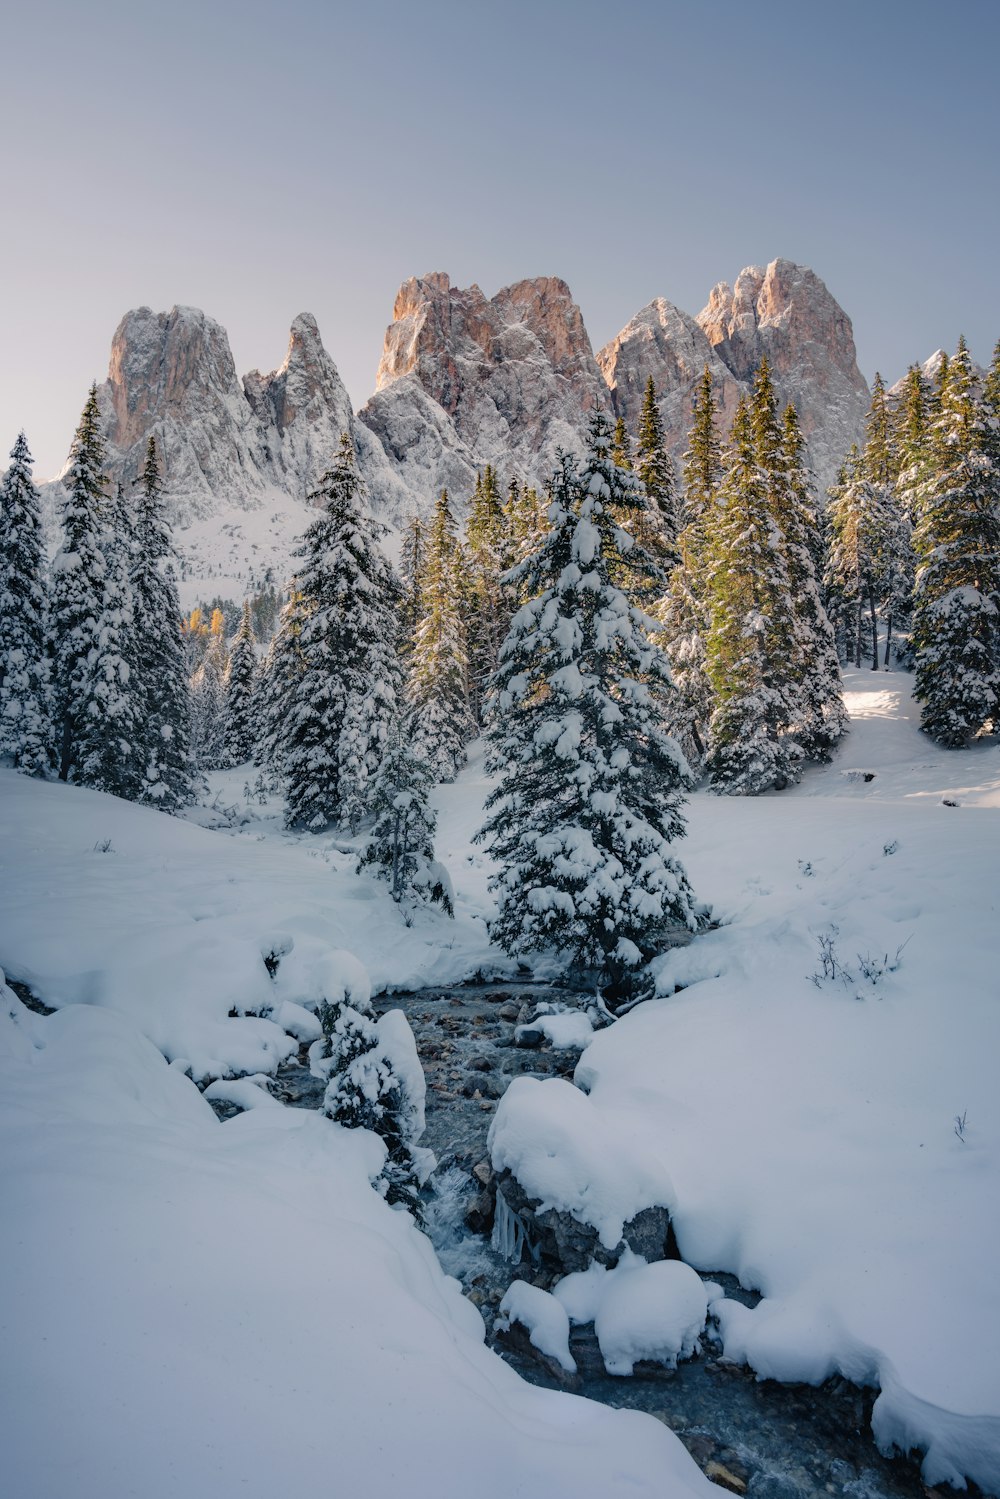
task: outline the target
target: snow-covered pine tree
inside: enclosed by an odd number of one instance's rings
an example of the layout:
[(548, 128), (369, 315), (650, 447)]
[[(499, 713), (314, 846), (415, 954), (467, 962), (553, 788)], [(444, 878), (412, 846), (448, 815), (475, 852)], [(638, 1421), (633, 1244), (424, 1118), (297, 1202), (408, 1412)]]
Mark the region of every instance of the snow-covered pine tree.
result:
[(45, 555), (40, 512), (40, 497), (32, 478), (32, 459), (25, 436), (21, 431), (11, 452), (11, 464), (0, 486), (0, 758), (26, 774), (45, 775), (52, 767), (53, 736), (50, 710), (49, 665), (46, 635), (46, 600)]
[(466, 760), (466, 744), (476, 731), (468, 696), (468, 647), (460, 603), (459, 552), (448, 494), (445, 489), (438, 500), (427, 540), (421, 607), (407, 687), (409, 733), (415, 755), (427, 764), (436, 780), (451, 781)]
[(120, 483), (113, 498), (105, 502), (101, 543), (105, 561), (104, 592), (97, 650), (92, 660), (92, 702), (87, 751), (82, 753), (76, 778), (87, 786), (132, 800), (140, 798), (144, 777), (145, 701), (138, 670), (139, 663), (135, 601), (132, 577), (137, 551), (135, 524)]
[(288, 695), (283, 699), (280, 768), (286, 783), (286, 825), (317, 831), (335, 823), (354, 828), (369, 807), (371, 787), (397, 707), (399, 680), (396, 644), (398, 586), (378, 543), (382, 529), (364, 509), (362, 484), (349, 435), (343, 433), (337, 454), (310, 499), (320, 502), (320, 511), (303, 536), (298, 587), (301, 598), (284, 641), (295, 657), (295, 669), (276, 663), (288, 682)]
[(278, 626), (260, 665), (255, 692), (255, 712), (259, 733), (254, 752), (254, 763), (267, 769), (273, 776), (280, 776), (283, 763), (287, 705), (305, 666), (299, 647), (299, 637), (307, 607), (297, 578), (293, 578), (288, 586), (286, 600), (279, 615)]
[(400, 628), (399, 632), (400, 656), (407, 661), (412, 651), (416, 629), (420, 616), (421, 582), (424, 563), (425, 539), (425, 528), (418, 515), (413, 515), (407, 523), (404, 531), (400, 564)]
[(91, 387), (73, 442), (62, 521), (63, 542), (53, 564), (50, 624), (53, 668), (53, 716), (60, 777), (121, 795), (135, 795), (138, 785), (140, 723), (132, 702), (128, 649), (132, 622), (124, 521), (106, 495), (103, 468), (105, 449), (95, 387)]
[[(884, 667), (889, 668), (892, 653), (894, 629), (908, 626), (915, 570), (910, 512), (899, 481), (903, 460), (897, 440), (897, 427), (890, 409), (882, 376), (876, 371), (866, 429), (866, 441), (862, 462), (867, 478), (876, 488), (880, 521), (877, 566), (879, 613), (885, 623)], [(877, 656), (875, 652), (872, 669), (877, 668)]]
[(612, 443), (612, 457), (617, 466), (629, 470), (633, 468), (631, 440), (627, 431), (623, 417), (619, 416), (615, 424)]
[(331, 1072), (321, 1109), (326, 1116), (346, 1128), (367, 1128), (379, 1136), (387, 1148), (387, 1159), (376, 1185), (390, 1205), (402, 1205), (420, 1218), (419, 1188), (421, 1175), (413, 1151), (421, 1128), (420, 1113), (389, 1046), (385, 1044), (369, 1007), (347, 998), (332, 1004), (324, 1003), (318, 1013), (324, 1034), (325, 1062)]
[(822, 525), (806, 465), (804, 442), (794, 406), (789, 403), (784, 412), (784, 458), (786, 485), (784, 499), (779, 501), (794, 616), (792, 675), (799, 691), (799, 714), (793, 729), (807, 759), (824, 762), (830, 759), (830, 751), (847, 730), (848, 723), (833, 630), (821, 597), (815, 560), (822, 552)]
[[(879, 669), (879, 619), (887, 619), (885, 661), (888, 666), (891, 634), (895, 622), (907, 611), (914, 566), (908, 515), (897, 483), (900, 461), (881, 376), (876, 375), (863, 452), (852, 448), (842, 475), (830, 493), (831, 501), (829, 512), (830, 541), (825, 576), (825, 586), (831, 615), (840, 645), (857, 666), (869, 655), (873, 671)], [(919, 379), (915, 389), (919, 398)]]
[(135, 553), (132, 573), (135, 619), (133, 662), (142, 699), (144, 763), (139, 798), (167, 811), (188, 804), (193, 796), (191, 753), (190, 695), (170, 529), (166, 519), (155, 439), (150, 435), (139, 485)]
[(602, 413), (591, 420), (586, 462), (579, 476), (565, 455), (551, 486), (550, 530), (539, 552), (517, 569), (530, 598), (514, 617), (502, 653), (491, 709), (489, 768), (500, 780), (486, 802), (489, 815), (476, 840), (486, 840), (499, 869), (490, 883), (499, 904), (491, 937), (512, 954), (550, 946), (566, 955), (574, 969), (599, 972), (611, 998), (627, 993), (641, 964), (659, 949), (698, 925), (694, 899), (684, 871), (669, 849), (685, 828), (679, 807), (689, 774), (682, 755), (663, 727), (664, 704), (671, 691), (669, 666), (649, 632), (655, 625), (611, 579), (629, 565), (638, 588), (647, 587), (651, 562), (614, 519), (644, 503), (635, 477), (616, 466), (611, 454), (612, 432)]
[(257, 650), (251, 615), (250, 601), (246, 598), (243, 607), (240, 626), (230, 648), (229, 667), (225, 683), (226, 701), (225, 741), (226, 757), (231, 765), (241, 765), (252, 759), (257, 741), (257, 681), (258, 677)]
[(992, 455), (994, 436), (989, 408), (979, 397), (969, 355), (963, 338), (940, 386), (938, 409), (931, 422), (928, 442), (929, 462), (917, 489), (916, 549), (918, 558), (913, 628), (916, 669), (915, 695), (922, 704), (921, 727), (941, 744), (958, 749), (988, 723), (996, 730), (1000, 724), (1000, 471)]
[(763, 363), (755, 381), (753, 407), (742, 398), (736, 413), (714, 527), (710, 631), (706, 642), (707, 670), (717, 698), (711, 725), (713, 747), (709, 762), (714, 788), (724, 793), (752, 795), (784, 786), (797, 777), (801, 750), (790, 732), (800, 713), (799, 695), (794, 683), (792, 624), (794, 617), (783, 535), (775, 513), (774, 465), (781, 458), (781, 440), (767, 365)]
[(710, 750), (710, 721), (714, 706), (714, 692), (707, 672), (705, 642), (709, 627), (710, 561), (709, 533), (712, 529), (722, 471), (720, 445), (716, 427), (716, 408), (710, 371), (706, 366), (692, 402), (692, 423), (683, 469), (684, 502), (681, 513), (685, 522), (676, 542), (680, 559), (669, 575), (666, 593), (654, 611), (665, 627), (660, 641), (668, 657), (676, 690), (670, 699), (666, 716), (669, 730), (681, 745), (692, 771), (702, 771)]
[(639, 420), (636, 458), (634, 468), (646, 498), (646, 508), (638, 515), (635, 530), (636, 540), (650, 553), (664, 573), (669, 573), (679, 559), (678, 537), (682, 527), (673, 463), (666, 446), (664, 427), (657, 404), (655, 383), (651, 375), (647, 382)]
[(369, 867), (388, 883), (393, 900), (407, 912), (414, 906), (439, 903), (449, 917), (455, 914), (447, 872), (434, 859), (435, 814), (428, 801), (433, 779), (427, 765), (416, 758), (398, 721), (391, 733), (373, 788), (372, 805), (375, 821), (372, 834), (358, 861), (358, 873)]
[(189, 713), (189, 746), (192, 763), (199, 773), (225, 768), (229, 765), (226, 750), (226, 690), (225, 681), (229, 665), (229, 658), (221, 622), (220, 627), (209, 632), (209, 643), (201, 660), (190, 680)]
[(533, 555), (537, 551), (548, 528), (548, 499), (540, 496), (534, 487), (522, 485), (515, 477), (510, 482), (505, 507), (510, 548), (510, 561), (511, 565)]
[(482, 709), (490, 680), (498, 665), (500, 648), (507, 632), (511, 611), (508, 592), (500, 580), (512, 561), (507, 518), (494, 470), (488, 464), (477, 482), (466, 526), (468, 617), (467, 631), (469, 662), (470, 707), (478, 724), (482, 722)]

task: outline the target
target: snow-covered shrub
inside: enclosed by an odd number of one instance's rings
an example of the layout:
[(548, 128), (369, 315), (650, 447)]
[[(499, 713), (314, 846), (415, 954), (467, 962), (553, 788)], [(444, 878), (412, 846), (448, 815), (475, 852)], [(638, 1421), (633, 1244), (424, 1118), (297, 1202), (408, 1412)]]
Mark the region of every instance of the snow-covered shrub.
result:
[[(324, 1115), (345, 1127), (370, 1129), (386, 1145), (387, 1157), (375, 1186), (390, 1204), (400, 1203), (418, 1215), (420, 1209), (418, 1189), (427, 1173), (417, 1142), (424, 1128), (423, 1077), (407, 1022), (400, 1011), (393, 1011), (377, 1022), (345, 999), (331, 1004), (324, 1001), (317, 1013), (323, 1032), (324, 1069), (329, 1068), (329, 1079), (322, 1107)], [(395, 1017), (399, 1017), (409, 1034), (408, 1046)]]

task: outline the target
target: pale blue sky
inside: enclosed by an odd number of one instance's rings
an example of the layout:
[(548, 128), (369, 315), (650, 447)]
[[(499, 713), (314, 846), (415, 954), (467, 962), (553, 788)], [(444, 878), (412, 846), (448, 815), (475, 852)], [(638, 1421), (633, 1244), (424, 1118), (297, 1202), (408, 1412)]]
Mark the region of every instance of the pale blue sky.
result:
[(814, 266), (852, 318), (863, 372), (891, 377), (964, 331), (977, 358), (986, 360), (1000, 331), (998, 170), (1000, 18), (999, 0), (856, 0), (696, 4), (528, 0), (339, 3), (335, 0), (174, 0), (169, 6), (137, 0), (36, 0), (5, 20), (0, 125), (5, 167), (0, 254), (0, 443), (5, 454), (23, 424), (45, 478), (61, 464), (91, 378), (104, 378), (112, 330), (130, 306), (200, 305), (228, 329), (239, 373), (281, 362), (292, 316), (311, 310), (357, 406), (370, 394), (395, 291), (404, 278), (438, 268), (489, 293), (528, 274), (563, 275), (580, 305), (596, 349), (657, 294), (697, 313), (715, 282), (779, 255)]

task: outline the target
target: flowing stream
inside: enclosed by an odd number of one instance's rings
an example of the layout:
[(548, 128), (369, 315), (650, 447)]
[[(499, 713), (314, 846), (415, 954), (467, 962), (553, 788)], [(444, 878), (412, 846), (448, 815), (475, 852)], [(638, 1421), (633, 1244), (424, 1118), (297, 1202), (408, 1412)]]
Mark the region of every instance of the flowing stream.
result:
[[(632, 1377), (612, 1377), (605, 1372), (592, 1327), (573, 1328), (570, 1345), (580, 1373), (567, 1377), (532, 1348), (521, 1328), (501, 1336), (492, 1332), (495, 1309), (511, 1280), (535, 1275), (530, 1263), (513, 1266), (490, 1248), (485, 1138), (499, 1098), (516, 1074), (571, 1077), (578, 1052), (515, 1046), (514, 1027), (541, 1000), (586, 1004), (586, 997), (542, 985), (508, 983), (442, 988), (380, 996), (377, 1009), (402, 1008), (413, 1028), (427, 1080), (426, 1132), (421, 1143), (433, 1149), (440, 1163), (425, 1193), (425, 1227), (447, 1272), (455, 1276), (484, 1315), (489, 1343), (528, 1380), (554, 1388), (566, 1388), (609, 1405), (643, 1410), (672, 1427), (707, 1475), (722, 1487), (760, 1499), (816, 1499), (836, 1494), (862, 1499), (924, 1499), (929, 1494), (912, 1459), (883, 1459), (870, 1437), (870, 1412), (877, 1391), (860, 1389), (839, 1378), (816, 1387), (757, 1380), (746, 1367), (723, 1360), (720, 1346), (705, 1339), (701, 1354), (670, 1371), (641, 1363)], [(303, 1069), (284, 1069), (288, 1102), (316, 1107), (323, 1089)], [(755, 1304), (757, 1295), (740, 1287), (733, 1277), (716, 1271), (703, 1276), (723, 1284), (727, 1294)]]

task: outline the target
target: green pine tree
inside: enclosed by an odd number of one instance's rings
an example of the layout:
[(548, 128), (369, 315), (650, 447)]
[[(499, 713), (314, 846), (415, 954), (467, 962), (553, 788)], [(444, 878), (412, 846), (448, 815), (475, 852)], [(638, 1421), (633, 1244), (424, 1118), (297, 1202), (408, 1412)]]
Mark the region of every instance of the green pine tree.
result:
[(411, 657), (407, 694), (409, 705), (409, 731), (415, 755), (427, 763), (436, 780), (451, 781), (466, 760), (466, 744), (475, 731), (468, 690), (468, 644), (461, 606), (460, 555), (456, 528), (447, 491), (442, 490), (428, 534), (421, 600), (421, 613)]
[(962, 340), (940, 383), (936, 411), (930, 422), (924, 469), (916, 487), (917, 519), (915, 542), (918, 560), (915, 594), (913, 637), (916, 662), (915, 694), (922, 706), (921, 727), (943, 745), (960, 748), (986, 725), (1000, 725), (1000, 470), (992, 455), (995, 436), (991, 407), (979, 397), (968, 351)]

